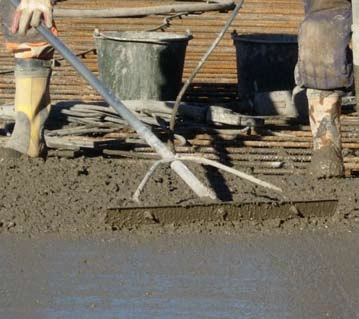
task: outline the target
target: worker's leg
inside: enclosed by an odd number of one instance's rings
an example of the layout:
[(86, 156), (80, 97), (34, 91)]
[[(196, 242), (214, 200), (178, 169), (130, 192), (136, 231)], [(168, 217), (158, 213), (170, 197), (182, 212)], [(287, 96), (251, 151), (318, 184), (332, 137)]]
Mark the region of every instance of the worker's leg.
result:
[(299, 57), (296, 69), (296, 81), (297, 85), (308, 89), (307, 93), (311, 125), (313, 137), (313, 154), (311, 166), (309, 172), (319, 178), (340, 176), (344, 175), (343, 162), (341, 153), (340, 128), (341, 93), (347, 88), (351, 86), (353, 81), (352, 74), (351, 52), (348, 47), (351, 29), (351, 6), (349, 0), (307, 0), (305, 3), (306, 17), (299, 30)]
[(49, 84), (51, 71), (48, 61), (36, 59), (16, 59), (15, 80), (16, 85), (15, 102), (16, 120), (14, 130), (10, 139), (6, 145), (8, 155), (16, 155), (16, 153), (26, 154), (32, 157), (46, 156), (46, 148), (43, 135), (44, 127), (50, 108)]
[(3, 0), (0, 9), (7, 11), (7, 16), (3, 16), (5, 11), (2, 11), (3, 32), (5, 34), (6, 46), (15, 55), (15, 82), (16, 86), (15, 95), (15, 102), (16, 120), (14, 130), (10, 139), (4, 148), (0, 152), (0, 157), (12, 157), (26, 154), (31, 157), (37, 157), (46, 155), (46, 147), (43, 136), (44, 126), (49, 113), (50, 105), (49, 85), (51, 73), (50, 61), (53, 55), (53, 49), (32, 29), (29, 30), (25, 37), (14, 34), (9, 30), (9, 26), (14, 9), (9, 5), (7, 0)]

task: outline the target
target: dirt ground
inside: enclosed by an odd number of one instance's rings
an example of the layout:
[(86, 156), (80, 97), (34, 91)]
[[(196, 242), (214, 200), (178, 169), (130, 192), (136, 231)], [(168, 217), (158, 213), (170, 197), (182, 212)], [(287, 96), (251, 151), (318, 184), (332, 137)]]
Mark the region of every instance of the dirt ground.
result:
[[(116, 230), (105, 222), (108, 208), (136, 206), (131, 197), (151, 164), (149, 161), (90, 158), (66, 159), (53, 157), (45, 160), (23, 158), (18, 160), (2, 161), (0, 165), (0, 233), (25, 233), (31, 235), (49, 233), (86, 235), (95, 233), (112, 232)], [(327, 180), (318, 181), (309, 179), (304, 176), (259, 176), (264, 180), (269, 181), (285, 190), (284, 196), (254, 185), (235, 177), (220, 173), (215, 169), (194, 165), (190, 165), (200, 179), (213, 187), (221, 200), (238, 202), (249, 201), (268, 201), (330, 199), (339, 199), (339, 204), (334, 217), (318, 218), (296, 218), (289, 220), (278, 220), (262, 222), (252, 221), (235, 224), (194, 225), (190, 225), (191, 231), (201, 231), (205, 228), (215, 232), (218, 225), (235, 229), (239, 227), (257, 231), (289, 231), (311, 227), (320, 227), (350, 228), (359, 226), (359, 179)], [(187, 186), (183, 183), (169, 167), (164, 166), (157, 171), (147, 186), (141, 197), (143, 206), (171, 205), (197, 203), (201, 203)], [(153, 226), (156, 231), (177, 230), (179, 225)], [(134, 229), (138, 229), (141, 225), (135, 225)]]

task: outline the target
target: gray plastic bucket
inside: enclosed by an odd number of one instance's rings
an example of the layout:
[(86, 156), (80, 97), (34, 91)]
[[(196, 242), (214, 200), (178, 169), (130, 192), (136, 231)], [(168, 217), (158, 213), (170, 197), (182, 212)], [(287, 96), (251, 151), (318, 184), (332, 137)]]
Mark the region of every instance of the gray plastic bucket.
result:
[(256, 93), (261, 92), (291, 90), (295, 87), (294, 72), (298, 57), (298, 50), (297, 35), (265, 34), (237, 35), (235, 32), (232, 36), (236, 48), (237, 58), (238, 86), (240, 97), (253, 97)]
[(118, 32), (113, 31), (107, 32), (95, 33), (98, 57), (99, 74), (100, 78), (113, 94), (119, 98), (125, 100), (175, 100), (181, 86), (186, 49), (188, 42), (192, 37), (189, 35), (178, 35), (173, 33), (134, 31)]

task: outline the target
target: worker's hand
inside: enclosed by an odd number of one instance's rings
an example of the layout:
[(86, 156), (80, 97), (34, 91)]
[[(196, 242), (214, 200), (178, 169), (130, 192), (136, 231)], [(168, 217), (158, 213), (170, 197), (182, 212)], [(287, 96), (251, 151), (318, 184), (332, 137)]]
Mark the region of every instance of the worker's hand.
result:
[(22, 0), (15, 12), (12, 23), (11, 30), (14, 34), (17, 33), (21, 35), (25, 35), (27, 31), (30, 27), (37, 27), (43, 19), (47, 28), (51, 28), (53, 24), (52, 5), (54, 1), (48, 0)]

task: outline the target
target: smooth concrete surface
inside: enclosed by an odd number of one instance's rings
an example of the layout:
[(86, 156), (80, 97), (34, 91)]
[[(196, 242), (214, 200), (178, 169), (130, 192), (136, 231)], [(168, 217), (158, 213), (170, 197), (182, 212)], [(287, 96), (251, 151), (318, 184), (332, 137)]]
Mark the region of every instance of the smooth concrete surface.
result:
[(109, 239), (61, 239), (50, 236), (34, 239), (22, 238), (18, 236), (2, 236), (0, 243), (0, 319), (54, 319), (175, 318), (266, 318), (270, 319), (291, 318), (359, 318), (359, 233), (304, 232), (295, 234), (258, 235), (218, 234), (127, 235)]

